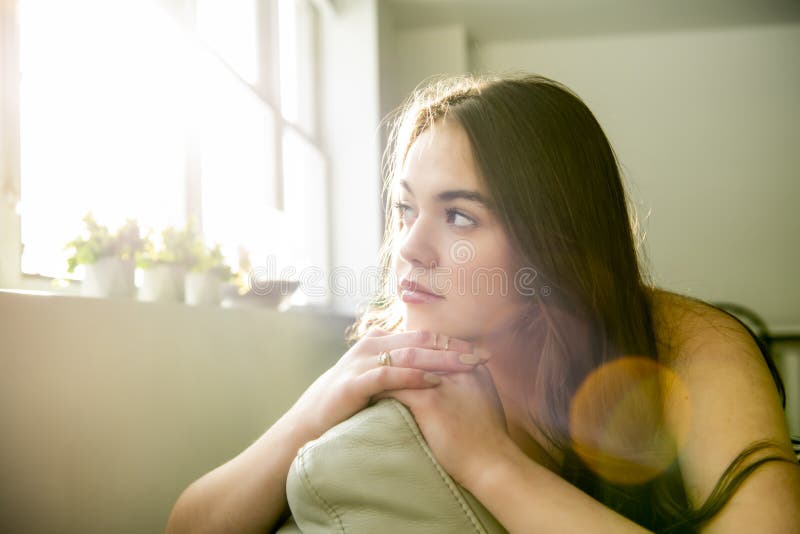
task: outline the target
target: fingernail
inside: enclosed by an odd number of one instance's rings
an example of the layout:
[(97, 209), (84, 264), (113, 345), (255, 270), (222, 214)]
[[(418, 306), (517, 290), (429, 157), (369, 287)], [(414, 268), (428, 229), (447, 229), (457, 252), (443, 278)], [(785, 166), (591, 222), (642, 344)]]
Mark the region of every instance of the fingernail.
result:
[(427, 382), (431, 384), (438, 384), (441, 382), (441, 378), (437, 375), (432, 373), (426, 373), (423, 375), (423, 379)]
[(478, 355), (474, 354), (459, 354), (459, 361), (464, 364), (470, 365), (477, 364), (481, 360)]
[(477, 347), (479, 348), (475, 348), (474, 353), (476, 357), (483, 361), (487, 361), (488, 360), (492, 357), (492, 355), (488, 350), (481, 348)]

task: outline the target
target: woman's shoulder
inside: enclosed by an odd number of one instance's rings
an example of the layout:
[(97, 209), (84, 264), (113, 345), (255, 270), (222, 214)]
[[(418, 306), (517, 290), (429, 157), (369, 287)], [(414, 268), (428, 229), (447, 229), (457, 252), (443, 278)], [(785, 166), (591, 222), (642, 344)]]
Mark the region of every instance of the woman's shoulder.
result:
[(731, 315), (699, 299), (653, 287), (649, 292), (654, 331), (659, 353), (659, 361), (668, 367), (682, 369), (714, 359), (716, 364), (733, 365), (764, 365), (764, 359), (760, 348), (746, 327)]
[(783, 418), (781, 392), (768, 362), (771, 356), (763, 351), (750, 331), (735, 317), (699, 299), (664, 290), (656, 289), (650, 293), (652, 318), (658, 353), (658, 360), (682, 386), (675, 391), (687, 391), (691, 400), (691, 412), (696, 420), (702, 417), (730, 419), (725, 412), (739, 408), (748, 414), (763, 409), (775, 417), (766, 417), (761, 413), (763, 419)]
[[(659, 347), (659, 361), (672, 371), (681, 388), (666, 388), (665, 393), (666, 417), (679, 435), (688, 428), (680, 453), (680, 461), (689, 498), (694, 506), (700, 506), (710, 494), (723, 473), (739, 454), (758, 443), (773, 443), (777, 448), (768, 450), (792, 462), (794, 457), (783, 413), (779, 391), (760, 348), (751, 334), (737, 319), (718, 309), (697, 299), (661, 290), (651, 292), (654, 329)], [(733, 498), (737, 503), (756, 502), (761, 493), (775, 487), (786, 488), (786, 496), (798, 496), (797, 473), (792, 483), (785, 472), (773, 466), (749, 478)], [(746, 506), (727, 507), (715, 522), (722, 531), (754, 512)]]

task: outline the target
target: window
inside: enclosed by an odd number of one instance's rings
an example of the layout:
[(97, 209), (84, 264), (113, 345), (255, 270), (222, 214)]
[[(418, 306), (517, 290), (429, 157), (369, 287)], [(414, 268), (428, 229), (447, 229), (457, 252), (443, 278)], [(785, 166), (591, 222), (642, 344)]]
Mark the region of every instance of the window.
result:
[[(66, 277), (64, 244), (80, 233), (82, 216), (90, 210), (100, 222), (113, 226), (135, 217), (145, 229), (184, 224), (190, 218), (197, 221), (207, 241), (221, 243), (228, 259), (235, 264), (242, 246), (250, 252), (253, 265), (270, 262), (276, 267), (328, 266), (325, 176), (328, 159), (320, 147), (318, 127), (316, 13), (309, 0), (188, 0), (182, 3), (169, 0), (19, 0), (19, 163), (21, 272), (28, 275)], [(326, 298), (298, 294), (296, 301), (323, 303)]]

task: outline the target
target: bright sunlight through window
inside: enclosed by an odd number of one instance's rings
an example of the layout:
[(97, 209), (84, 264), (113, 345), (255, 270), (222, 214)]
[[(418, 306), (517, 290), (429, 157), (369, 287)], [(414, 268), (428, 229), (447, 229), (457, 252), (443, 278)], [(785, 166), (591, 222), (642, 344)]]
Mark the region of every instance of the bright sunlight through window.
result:
[[(99, 222), (115, 228), (132, 217), (145, 229), (183, 226), (191, 217), (199, 221), (206, 241), (220, 243), (231, 264), (243, 246), (257, 263), (272, 254), (283, 264), (326, 266), (325, 158), (315, 138), (313, 7), (305, 0), (248, 1), (196, 0), (188, 26), (163, 9), (164, 0), (20, 0), (20, 58), (21, 228), (23, 273), (66, 278), (65, 244), (81, 233), (83, 216), (90, 211)], [(268, 33), (278, 26), (276, 40)]]
[(81, 231), (81, 217), (89, 211), (110, 226), (118, 226), (127, 218), (135, 218), (144, 226), (182, 225), (186, 217), (184, 176), (185, 126), (189, 111), (185, 96), (191, 92), (185, 75), (187, 44), (163, 13), (147, 2), (110, 2), (106, 0), (82, 0), (62, 1), (29, 0), (21, 3), (20, 32), (21, 72), (20, 98), (22, 197), (22, 271), (60, 277), (65, 272), (64, 245)]

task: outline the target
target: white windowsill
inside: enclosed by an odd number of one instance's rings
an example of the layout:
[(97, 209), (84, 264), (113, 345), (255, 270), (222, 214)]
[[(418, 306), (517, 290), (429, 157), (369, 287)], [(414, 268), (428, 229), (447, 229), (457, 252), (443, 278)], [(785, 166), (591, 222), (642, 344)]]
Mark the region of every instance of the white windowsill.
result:
[(191, 305), (177, 301), (145, 301), (134, 298), (108, 298), (84, 296), (77, 293), (79, 286), (73, 291), (52, 291), (37, 289), (26, 289), (0, 288), (0, 294), (17, 295), (34, 298), (49, 298), (62, 299), (66, 301), (85, 302), (94, 301), (98, 303), (107, 302), (107, 303), (149, 306), (157, 305), (178, 307), (190, 309), (219, 310), (226, 312), (230, 310), (250, 310), (258, 312), (275, 313), (298, 316), (311, 316), (321, 318), (329, 318), (341, 320), (354, 320), (353, 314), (342, 313), (333, 306), (307, 305), (292, 306), (282, 312), (272, 306), (243, 305), (229, 306), (221, 305)]

